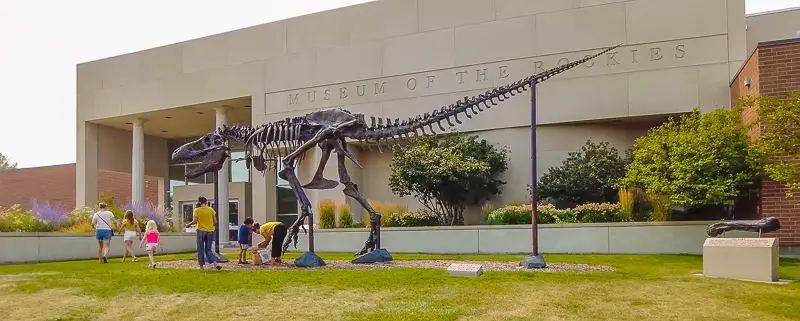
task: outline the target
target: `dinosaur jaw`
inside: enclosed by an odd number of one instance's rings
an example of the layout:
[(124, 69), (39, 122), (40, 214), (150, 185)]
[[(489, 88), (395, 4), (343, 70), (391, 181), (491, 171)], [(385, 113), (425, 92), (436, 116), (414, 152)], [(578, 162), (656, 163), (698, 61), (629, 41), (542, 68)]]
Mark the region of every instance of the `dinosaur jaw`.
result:
[(215, 172), (221, 170), (225, 162), (229, 156), (226, 149), (217, 149), (207, 153), (207, 156), (203, 159), (202, 163), (184, 175), (188, 178), (195, 178), (210, 172)]

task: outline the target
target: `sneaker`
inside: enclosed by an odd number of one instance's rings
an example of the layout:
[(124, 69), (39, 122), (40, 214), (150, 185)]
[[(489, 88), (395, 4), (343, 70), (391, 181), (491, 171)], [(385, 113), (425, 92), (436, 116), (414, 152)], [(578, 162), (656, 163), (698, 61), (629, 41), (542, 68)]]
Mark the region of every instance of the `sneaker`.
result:
[(137, 262), (138, 258), (139, 257), (134, 257), (132, 260), (133, 262)]
[(126, 259), (126, 257), (123, 257), (121, 260), (122, 263), (124, 263)]
[(215, 265), (215, 269), (217, 270), (221, 270), (222, 268), (223, 267), (219, 265)]
[(105, 256), (103, 257), (102, 258), (103, 263), (107, 263), (107, 259)]

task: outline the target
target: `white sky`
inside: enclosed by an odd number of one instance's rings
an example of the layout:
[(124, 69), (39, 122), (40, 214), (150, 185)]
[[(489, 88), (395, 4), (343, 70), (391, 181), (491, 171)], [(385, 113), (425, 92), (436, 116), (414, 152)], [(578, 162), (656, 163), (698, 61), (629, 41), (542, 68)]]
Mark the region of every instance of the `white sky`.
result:
[[(177, 42), (291, 17), (370, 1), (366, 0), (143, 0), (136, 1), (104, 0), (0, 0), (0, 148), (0, 152), (22, 167), (31, 167), (75, 162), (76, 152), (75, 110), (76, 64)], [(800, 6), (800, 0), (746, 0), (748, 14), (758, 12)]]

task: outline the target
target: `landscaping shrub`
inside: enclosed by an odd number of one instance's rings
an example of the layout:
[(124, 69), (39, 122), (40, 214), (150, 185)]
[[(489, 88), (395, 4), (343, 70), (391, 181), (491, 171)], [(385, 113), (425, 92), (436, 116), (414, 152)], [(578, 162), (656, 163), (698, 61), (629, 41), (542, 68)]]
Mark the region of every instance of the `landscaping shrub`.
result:
[(669, 219), (670, 210), (666, 199), (662, 195), (655, 193), (647, 193), (648, 200), (652, 207), (652, 211), (649, 218), (652, 221), (659, 221), (661, 222), (670, 220)]
[(338, 228), (349, 228), (353, 226), (352, 213), (351, 208), (349, 204), (345, 203), (338, 206)]
[(506, 183), (499, 178), (508, 166), (507, 149), (496, 147), (477, 136), (448, 135), (444, 136), (418, 138), (406, 148), (394, 150), (389, 181), (392, 192), (400, 196), (412, 195), (431, 213), (437, 215), (440, 225), (464, 225), (463, 213), (468, 205), (480, 205), (500, 192), (500, 188)]
[(621, 156), (619, 151), (607, 142), (596, 143), (591, 140), (587, 140), (580, 150), (569, 153), (567, 158), (557, 167), (552, 167), (537, 181), (536, 203), (541, 203), (545, 201), (552, 202), (559, 208), (570, 208), (581, 204), (592, 203), (615, 202), (617, 195), (617, 190), (616, 186), (620, 178), (625, 177), (625, 168), (629, 161)]
[(718, 109), (704, 114), (696, 109), (691, 113), (681, 116), (679, 120), (671, 119), (663, 125), (653, 128), (645, 135), (635, 140), (632, 163), (627, 167), (627, 175), (619, 182), (623, 186), (642, 189), (649, 193), (669, 196), (669, 203), (680, 206), (699, 207), (710, 205), (721, 205), (730, 199), (749, 194), (754, 185), (759, 166), (757, 161), (759, 153), (750, 146), (750, 139), (745, 128), (741, 123), (741, 111)]
[(60, 203), (52, 204), (46, 201), (43, 203), (38, 202), (34, 199), (32, 202), (31, 213), (37, 220), (42, 222), (54, 230), (65, 226), (69, 220), (69, 213)]
[[(506, 225), (531, 224), (531, 204), (527, 205), (512, 205), (497, 209), (491, 212), (485, 221), (485, 224), (494, 225)], [(537, 207), (537, 224), (552, 224), (573, 223), (577, 221), (572, 210), (566, 209), (557, 209), (551, 204), (539, 204)]]
[(83, 221), (85, 222), (81, 222), (63, 227), (57, 230), (57, 232), (78, 233), (89, 233), (94, 232), (94, 228), (91, 223), (90, 221)]
[(578, 221), (585, 223), (587, 223), (621, 222), (622, 220), (619, 213), (620, 209), (620, 205), (615, 203), (590, 203), (576, 206), (573, 210)]
[(318, 201), (319, 211), (319, 223), (321, 228), (326, 229), (331, 229), (336, 227), (336, 205), (334, 200), (328, 199), (322, 199)]
[(416, 212), (393, 213), (390, 217), (388, 227), (413, 227), (434, 226), (438, 225), (438, 217), (425, 211), (418, 211)]
[(45, 222), (38, 219), (29, 211), (22, 209), (20, 205), (16, 204), (9, 208), (0, 208), (0, 219), (6, 222), (4, 224), (6, 229), (2, 232), (48, 232), (56, 230), (51, 227)]
[(631, 189), (622, 188), (619, 192), (620, 216), (623, 221), (633, 221), (633, 212), (636, 199), (635, 198), (635, 191)]

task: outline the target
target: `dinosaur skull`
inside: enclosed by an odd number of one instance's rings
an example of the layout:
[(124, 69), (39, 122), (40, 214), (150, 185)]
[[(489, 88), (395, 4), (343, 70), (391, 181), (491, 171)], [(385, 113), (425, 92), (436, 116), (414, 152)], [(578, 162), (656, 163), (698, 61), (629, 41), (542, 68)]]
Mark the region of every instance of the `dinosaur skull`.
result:
[(203, 136), (199, 139), (185, 144), (176, 149), (172, 155), (172, 161), (187, 162), (200, 159), (203, 159), (201, 164), (186, 174), (186, 178), (195, 178), (206, 173), (219, 171), (228, 157), (228, 148), (225, 144), (226, 139), (221, 135), (215, 132), (213, 132)]

